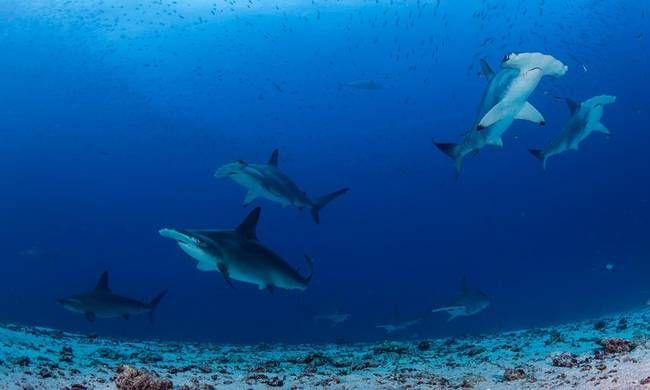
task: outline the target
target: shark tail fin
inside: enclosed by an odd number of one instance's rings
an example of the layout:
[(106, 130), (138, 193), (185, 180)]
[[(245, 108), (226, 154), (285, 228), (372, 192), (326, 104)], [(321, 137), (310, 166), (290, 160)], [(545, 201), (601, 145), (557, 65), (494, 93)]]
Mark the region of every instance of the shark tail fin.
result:
[(342, 195), (349, 191), (349, 188), (344, 188), (326, 195), (316, 200), (311, 208), (311, 214), (313, 219), (316, 224), (319, 224), (319, 216), (320, 210), (332, 201)]
[(307, 275), (305, 278), (305, 284), (309, 284), (313, 276), (314, 271), (313, 270), (313, 264), (312, 260), (308, 255), (304, 255), (309, 270)]
[(149, 305), (151, 309), (149, 313), (149, 317), (151, 322), (153, 323), (154, 321), (154, 313), (157, 307), (161, 301), (165, 296), (167, 294), (167, 290), (164, 290), (155, 296), (149, 304)]
[(439, 149), (439, 150), (450, 158), (454, 160), (456, 159), (456, 148), (457, 144), (455, 143), (438, 143), (434, 141), (434, 146)]
[(539, 149), (529, 149), (529, 152), (536, 158), (543, 163), (544, 169), (546, 166), (546, 157), (543, 150)]
[(455, 312), (449, 312), (448, 314), (449, 316), (447, 320), (447, 322), (449, 322), (453, 320), (459, 316), (460, 315)]
[(457, 152), (457, 143), (438, 143), (433, 141), (434, 146), (443, 153), (454, 161), (454, 163), (456, 174), (456, 179), (459, 179), (462, 166), (462, 156), (459, 156)]

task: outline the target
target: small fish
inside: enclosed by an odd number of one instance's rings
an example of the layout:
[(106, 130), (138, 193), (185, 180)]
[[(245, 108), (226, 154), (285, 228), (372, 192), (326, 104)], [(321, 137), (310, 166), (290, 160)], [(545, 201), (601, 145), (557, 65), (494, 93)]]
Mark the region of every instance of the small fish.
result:
[(611, 271), (615, 268), (615, 264), (611, 263), (607, 263), (605, 266), (605, 267), (607, 271)]

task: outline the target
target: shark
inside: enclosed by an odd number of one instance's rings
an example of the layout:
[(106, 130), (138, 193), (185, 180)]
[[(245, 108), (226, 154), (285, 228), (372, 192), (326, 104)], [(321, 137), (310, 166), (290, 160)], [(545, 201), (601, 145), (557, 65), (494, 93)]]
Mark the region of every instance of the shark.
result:
[(418, 324), (422, 321), (418, 319), (415, 320), (411, 320), (403, 322), (393, 324), (389, 324), (377, 325), (376, 328), (380, 328), (384, 330), (387, 334), (390, 334), (395, 332), (400, 331)]
[(328, 322), (330, 323), (332, 327), (334, 327), (346, 321), (347, 321), (350, 316), (349, 314), (335, 312), (335, 313), (317, 315), (314, 319), (316, 321), (321, 321)]
[(333, 200), (348, 192), (349, 188), (344, 188), (313, 200), (302, 190), (283, 172), (278, 168), (279, 151), (275, 148), (266, 164), (251, 164), (240, 160), (223, 165), (215, 173), (216, 178), (230, 178), (248, 190), (243, 203), (245, 207), (249, 205), (259, 197), (267, 199), (281, 204), (285, 207), (291, 205), (301, 210), (305, 208), (310, 209), (311, 216), (317, 225), (320, 221), (320, 211)]
[(568, 67), (554, 57), (540, 53), (512, 53), (505, 56), (501, 64), (501, 68), (496, 74), (485, 60), (481, 59), (481, 73), (488, 79), (488, 84), (483, 94), (475, 121), (469, 131), (464, 134), (463, 139), (460, 143), (442, 143), (434, 141), (434, 145), (442, 152), (454, 161), (457, 177), (460, 173), (463, 160), (469, 153), (477, 153), (483, 148), (489, 145), (503, 147), (502, 137), (516, 119), (529, 121), (541, 125), (545, 125), (545, 120), (542, 114), (531, 104), (527, 100), (539, 83), (543, 76), (561, 77), (568, 71)]
[(133, 315), (148, 313), (152, 321), (154, 312), (168, 291), (163, 291), (153, 298), (151, 302), (147, 303), (113, 293), (109, 287), (109, 276), (106, 270), (101, 275), (94, 289), (88, 292), (57, 300), (64, 309), (74, 312), (84, 314), (89, 321), (93, 321), (97, 318), (120, 318), (128, 319)]
[(484, 293), (477, 289), (473, 289), (469, 288), (464, 277), (461, 282), (461, 286), (460, 293), (457, 298), (453, 301), (451, 306), (438, 308), (432, 310), (433, 313), (440, 312), (445, 312), (449, 314), (448, 321), (449, 321), (462, 316), (472, 316), (486, 309), (490, 303), (489, 297)]
[(309, 271), (307, 276), (300, 275), (289, 263), (262, 244), (257, 238), (256, 229), (260, 217), (261, 209), (257, 206), (235, 229), (225, 230), (176, 229), (166, 228), (160, 230), (159, 235), (174, 240), (183, 251), (197, 261), (197, 269), (204, 272), (213, 271), (219, 271), (230, 288), (234, 288), (233, 280), (257, 285), (261, 289), (266, 289), (272, 294), (275, 288), (305, 290), (311, 281), (313, 273), (313, 266), (310, 257), (305, 255)]
[(563, 153), (572, 150), (578, 150), (580, 143), (590, 135), (595, 132), (609, 135), (610, 131), (601, 121), (604, 111), (604, 106), (615, 102), (617, 97), (608, 95), (600, 95), (591, 98), (579, 104), (571, 99), (567, 99), (567, 104), (569, 108), (571, 115), (568, 121), (557, 137), (544, 149), (529, 149), (530, 153), (535, 157), (542, 161), (544, 169), (549, 157)]

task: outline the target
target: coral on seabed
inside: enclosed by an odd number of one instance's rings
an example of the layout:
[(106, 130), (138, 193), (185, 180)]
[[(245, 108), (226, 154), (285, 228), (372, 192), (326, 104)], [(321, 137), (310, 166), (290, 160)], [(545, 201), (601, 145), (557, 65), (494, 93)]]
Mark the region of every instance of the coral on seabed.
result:
[(148, 371), (137, 369), (127, 365), (120, 365), (117, 370), (117, 376), (115, 379), (115, 385), (118, 390), (171, 390), (173, 387), (172, 381), (166, 379), (162, 379)]

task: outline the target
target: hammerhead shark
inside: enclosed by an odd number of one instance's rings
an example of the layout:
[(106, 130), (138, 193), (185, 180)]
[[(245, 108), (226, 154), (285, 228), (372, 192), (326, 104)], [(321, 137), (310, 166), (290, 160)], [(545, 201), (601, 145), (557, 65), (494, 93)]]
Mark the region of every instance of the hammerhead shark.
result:
[(346, 193), (350, 189), (344, 188), (314, 200), (313, 200), (303, 191), (284, 173), (278, 167), (278, 150), (275, 148), (267, 164), (255, 164), (247, 163), (241, 160), (226, 164), (219, 168), (214, 175), (218, 178), (228, 177), (248, 189), (244, 202), (244, 206), (249, 206), (256, 198), (261, 197), (279, 203), (285, 206), (292, 205), (300, 209), (309, 208), (315, 224), (320, 222), (319, 211), (333, 200)]
[(380, 328), (384, 330), (387, 334), (391, 334), (398, 331), (411, 327), (420, 323), (421, 323), (421, 320), (417, 319), (415, 320), (411, 320), (403, 322), (393, 324), (389, 324), (377, 325), (376, 328)]
[(481, 72), (488, 80), (488, 85), (483, 95), (473, 127), (465, 134), (461, 143), (439, 143), (434, 141), (434, 145), (449, 157), (454, 160), (457, 177), (459, 175), (464, 157), (472, 152), (476, 153), (487, 145), (503, 147), (502, 136), (510, 127), (515, 119), (527, 120), (541, 125), (545, 124), (544, 116), (527, 101), (539, 83), (542, 77), (546, 75), (557, 77), (563, 76), (567, 72), (568, 67), (552, 56), (539, 53), (526, 53), (516, 54), (512, 53), (504, 57), (500, 71), (495, 73), (485, 60), (481, 60)]
[(461, 288), (460, 293), (456, 299), (453, 302), (451, 306), (433, 309), (432, 313), (441, 312), (447, 312), (449, 316), (448, 321), (450, 321), (460, 316), (472, 316), (486, 309), (490, 303), (488, 296), (484, 293), (477, 289), (470, 289), (468, 286), (465, 278), (463, 278), (461, 282)]
[(579, 104), (570, 99), (567, 99), (567, 104), (572, 115), (560, 133), (544, 150), (536, 149), (529, 149), (530, 153), (537, 158), (542, 161), (544, 169), (549, 157), (571, 150), (578, 150), (580, 143), (592, 133), (596, 132), (609, 135), (609, 131), (601, 122), (605, 105), (616, 102), (616, 96), (600, 95), (591, 98)]
[(350, 315), (345, 313), (333, 312), (335, 313), (322, 314), (318, 315), (313, 319), (316, 321), (320, 321), (329, 322), (333, 328), (334, 327), (348, 320)]
[(255, 284), (261, 289), (266, 289), (272, 294), (276, 288), (305, 290), (312, 278), (313, 270), (311, 259), (305, 256), (309, 270), (309, 275), (303, 277), (283, 259), (265, 246), (257, 239), (256, 228), (261, 211), (258, 206), (252, 211), (236, 229), (226, 230), (172, 229), (166, 228), (159, 231), (161, 236), (175, 240), (181, 249), (192, 258), (198, 261), (197, 269), (201, 271), (219, 271), (228, 285), (234, 288), (232, 280)]
[(153, 314), (158, 305), (166, 294), (166, 290), (159, 293), (150, 303), (146, 303), (112, 293), (109, 287), (108, 280), (108, 271), (102, 273), (95, 288), (91, 291), (67, 298), (59, 299), (58, 303), (71, 312), (83, 313), (89, 321), (93, 321), (96, 317), (103, 318), (120, 318), (129, 319), (131, 315), (149, 313), (151, 321), (153, 318)]

